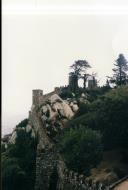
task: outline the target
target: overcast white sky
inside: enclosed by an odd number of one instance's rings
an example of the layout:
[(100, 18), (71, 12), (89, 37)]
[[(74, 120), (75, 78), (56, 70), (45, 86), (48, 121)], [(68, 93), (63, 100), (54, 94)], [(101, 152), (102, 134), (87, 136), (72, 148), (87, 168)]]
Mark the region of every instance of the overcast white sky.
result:
[(27, 116), (31, 106), (32, 100), (32, 89), (40, 88), (44, 90), (44, 93), (52, 91), (55, 86), (64, 85), (68, 83), (68, 77), (69, 67), (76, 59), (86, 59), (94, 69), (91, 70), (97, 72), (102, 83), (105, 79), (105, 75), (110, 75), (115, 60), (119, 53), (123, 53), (128, 58), (128, 0), (62, 0), (64, 1), (56, 0), (3, 0), (2, 33), (2, 129), (4, 133), (8, 132), (19, 122)]
[(122, 5), (120, 6), (126, 5), (126, 7), (128, 3), (127, 0), (4, 0), (2, 1), (3, 5), (24, 5), (22, 4), (27, 5), (25, 4), (31, 5), (37, 3), (35, 4), (44, 5), (53, 5), (51, 4), (58, 5), (67, 5), (65, 4), (70, 5), (88, 5), (95, 6), (93, 5), (99, 6), (103, 5), (107, 6), (106, 5), (110, 6), (114, 5), (115, 6), (120, 5), (118, 6)]

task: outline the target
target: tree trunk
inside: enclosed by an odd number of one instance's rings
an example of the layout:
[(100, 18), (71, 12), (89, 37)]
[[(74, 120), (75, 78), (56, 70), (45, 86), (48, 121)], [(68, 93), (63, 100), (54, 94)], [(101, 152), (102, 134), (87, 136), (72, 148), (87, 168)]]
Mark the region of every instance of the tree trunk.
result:
[(86, 88), (86, 84), (87, 78), (85, 74), (83, 78), (84, 82), (83, 80), (83, 86), (85, 90)]

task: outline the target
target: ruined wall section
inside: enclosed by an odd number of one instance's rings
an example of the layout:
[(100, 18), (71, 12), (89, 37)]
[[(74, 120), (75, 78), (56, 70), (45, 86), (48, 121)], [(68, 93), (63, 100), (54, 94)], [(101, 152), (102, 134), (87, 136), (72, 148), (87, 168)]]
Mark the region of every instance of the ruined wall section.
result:
[[(66, 166), (58, 152), (53, 141), (53, 139), (48, 136), (46, 124), (48, 123), (42, 117), (40, 110), (40, 109), (44, 109), (47, 103), (45, 102), (49, 100), (54, 102), (54, 106), (59, 108), (59, 107), (63, 108), (63, 112), (65, 108), (65, 114), (67, 114), (69, 110), (70, 115), (69, 113), (70, 117), (72, 112), (70, 105), (62, 100), (57, 94), (60, 91), (54, 91), (48, 94), (44, 95), (43, 94), (41, 90), (36, 90), (38, 91), (34, 91), (35, 98), (32, 100), (34, 100), (33, 104), (35, 104), (31, 111), (29, 113), (29, 119), (30, 123), (34, 128), (36, 134), (38, 138), (37, 154), (36, 161), (36, 177), (35, 190), (52, 190), (50, 189), (61, 190), (71, 189), (82, 190), (106, 190), (103, 184), (99, 182), (93, 182), (86, 179), (88, 178), (84, 176), (69, 170)], [(54, 118), (52, 117), (48, 117), (48, 120)], [(54, 181), (55, 178), (55, 173), (57, 177)], [(50, 127), (54, 127), (51, 124)], [(54, 110), (54, 111), (56, 115), (56, 111)], [(44, 104), (43, 106), (42, 108), (42, 104)], [(71, 117), (67, 118), (68, 119)]]
[(81, 175), (75, 172), (68, 169), (65, 164), (61, 159), (61, 157), (59, 161), (58, 160), (57, 169), (59, 178), (58, 181), (57, 190), (63, 190), (70, 189), (75, 190), (73, 189), (78, 190), (109, 190), (109, 186), (108, 186), (105, 184), (99, 181), (93, 181), (90, 179), (89, 179), (85, 176), (81, 174)]
[(44, 124), (35, 108), (35, 109), (29, 112), (29, 119), (31, 124), (34, 128), (38, 141), (37, 149), (36, 166), (36, 175), (35, 190), (48, 190), (49, 188), (51, 177), (51, 176), (54, 171), (54, 169), (56, 166), (57, 155), (55, 150), (54, 149), (54, 144), (51, 139), (47, 136), (45, 129)]
[[(104, 183), (99, 181), (93, 181), (85, 176), (77, 173), (68, 169), (65, 164), (63, 160), (59, 154), (53, 141), (53, 139), (48, 136), (47, 129), (46, 124), (47, 126), (47, 120), (53, 119), (55, 117), (51, 117), (49, 116), (45, 121), (44, 119), (44, 115), (41, 115), (40, 109), (46, 109), (46, 105), (52, 109), (52, 107), (48, 106), (46, 102), (49, 98), (52, 104), (54, 101), (54, 114), (56, 115), (55, 107), (56, 108), (62, 108), (65, 105), (66, 114), (67, 114), (69, 110), (70, 116), (73, 114), (71, 107), (75, 106), (74, 108), (76, 108), (76, 104), (74, 106), (73, 101), (69, 104), (65, 102), (57, 95), (60, 91), (60, 89), (56, 89), (56, 90), (48, 94), (44, 95), (43, 94), (42, 90), (35, 90), (34, 93), (33, 102), (33, 106), (30, 112), (29, 113), (29, 117), (30, 125), (34, 128), (36, 136), (38, 137), (37, 155), (36, 160), (36, 177), (35, 190), (68, 190), (66, 189), (75, 190), (109, 190), (113, 188), (107, 184)], [(74, 114), (78, 108), (74, 110)], [(60, 116), (66, 116), (61, 113), (62, 115)], [(71, 117), (67, 117), (68, 120)], [(50, 123), (50, 127), (54, 127), (51, 125)], [(46, 104), (44, 105), (42, 107), (42, 104)], [(62, 117), (61, 120), (59, 121), (62, 121)]]
[(98, 181), (95, 181), (81, 174), (81, 175), (76, 172), (69, 170), (66, 166), (64, 162), (60, 157), (57, 165), (58, 177), (59, 175), (58, 181), (57, 190), (64, 190), (68, 189), (73, 190), (113, 190), (119, 185), (128, 180), (128, 176), (126, 176), (123, 178), (111, 184), (106, 181), (107, 182), (103, 181), (102, 182), (97, 180)]
[(37, 89), (35, 90), (33, 90), (32, 93), (32, 105), (36, 105), (35, 106), (40, 104), (40, 99), (44, 98), (43, 97), (43, 90)]
[(43, 90), (38, 89), (34, 90), (33, 90), (32, 94), (33, 92), (32, 99), (32, 105), (36, 106), (40, 106), (46, 102), (51, 96), (55, 94), (59, 94), (61, 92), (62, 88), (60, 87), (61, 88), (57, 87), (56, 87), (55, 86), (54, 91), (51, 92), (43, 95)]
[(45, 121), (42, 120), (41, 117), (39, 109), (39, 107), (47, 101), (51, 96), (51, 95), (55, 94), (55, 91), (52, 92), (48, 94), (44, 95), (43, 94), (42, 90), (34, 90), (33, 93), (33, 103), (31, 111), (29, 111), (29, 119), (30, 123), (33, 127), (37, 138), (38, 140), (37, 150), (36, 163), (36, 175), (35, 190), (48, 190), (50, 189), (51, 181), (51, 177), (53, 174), (57, 164), (57, 151), (56, 153), (54, 142), (49, 137), (47, 134), (46, 128), (45, 124), (46, 125)]
[(36, 111), (37, 110), (32, 110), (34, 111), (30, 111), (29, 114), (29, 119), (30, 123), (34, 128), (34, 130), (38, 139), (38, 147), (41, 149), (45, 149), (47, 147), (51, 148), (53, 145), (51, 139), (47, 137), (49, 136), (46, 135), (46, 133), (43, 121), (40, 119), (40, 117)]
[(54, 148), (48, 149), (50, 148), (47, 148), (42, 151), (38, 149), (37, 153), (36, 164), (36, 177), (35, 190), (50, 190), (51, 183), (52, 178), (54, 172), (57, 167), (57, 162), (58, 158), (56, 150)]

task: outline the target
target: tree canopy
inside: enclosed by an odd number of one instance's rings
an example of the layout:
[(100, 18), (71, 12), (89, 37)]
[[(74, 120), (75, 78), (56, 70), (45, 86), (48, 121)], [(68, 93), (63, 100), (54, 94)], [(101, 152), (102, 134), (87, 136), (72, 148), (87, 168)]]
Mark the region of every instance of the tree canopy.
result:
[(119, 84), (119, 86), (122, 85), (126, 85), (128, 82), (128, 62), (124, 56), (123, 54), (119, 54), (118, 60), (117, 58), (115, 65), (114, 63), (115, 68), (113, 68), (113, 72), (114, 72), (113, 76), (110, 81), (112, 82), (110, 83), (114, 83), (118, 86)]
[(83, 79), (83, 83), (84, 89), (86, 85), (86, 81), (89, 75), (88, 73), (87, 75), (87, 69), (91, 67), (89, 63), (85, 60), (76, 60), (78, 61), (74, 61), (76, 62), (70, 66), (70, 67), (72, 71), (70, 74), (72, 76), (76, 76), (76, 80), (78, 81), (78, 79), (82, 78)]
[(29, 121), (26, 119), (25, 119), (16, 126), (17, 136), (15, 144), (9, 144), (6, 150), (2, 154), (2, 189), (5, 190), (30, 190), (34, 189), (35, 178), (36, 156), (36, 145), (37, 143), (35, 138), (31, 137), (31, 132), (27, 133), (26, 131), (22, 129), (22, 127), (26, 127), (26, 123)]
[[(83, 113), (82, 115), (78, 114), (78, 117), (75, 117), (67, 123), (67, 127), (72, 127), (82, 125), (86, 127), (88, 127), (94, 130), (99, 130), (103, 136), (103, 142), (105, 149), (110, 149), (118, 147), (128, 147), (128, 142), (127, 138), (128, 134), (128, 87), (126, 86), (122, 86), (122, 87), (115, 89), (113, 89), (108, 92), (104, 95), (100, 97), (87, 106), (85, 104), (85, 109), (82, 107), (82, 110), (78, 112), (79, 113)], [(86, 110), (85, 114), (81, 111)], [(109, 137), (109, 142), (108, 140)]]
[(97, 132), (90, 129), (86, 129), (84, 126), (80, 126), (77, 128), (70, 128), (69, 130), (65, 131), (61, 138), (59, 142), (59, 149), (68, 167), (73, 170), (78, 172), (83, 173), (86, 175), (88, 175), (91, 168), (96, 166), (98, 164), (102, 157), (102, 150), (101, 135)]

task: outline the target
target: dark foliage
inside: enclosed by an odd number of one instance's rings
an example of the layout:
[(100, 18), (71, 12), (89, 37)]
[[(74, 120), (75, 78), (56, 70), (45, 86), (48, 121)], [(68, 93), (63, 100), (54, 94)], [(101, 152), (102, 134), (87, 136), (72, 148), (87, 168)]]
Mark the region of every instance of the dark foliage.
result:
[(77, 128), (70, 128), (69, 130), (65, 131), (63, 135), (60, 137), (59, 146), (60, 153), (61, 153), (68, 167), (73, 170), (84, 174), (87, 175), (89, 174), (90, 169), (98, 164), (102, 157), (102, 150), (101, 135), (97, 132), (90, 129), (86, 129), (85, 127), (81, 126)]
[(5, 144), (1, 144), (1, 153), (2, 153), (6, 151)]
[(89, 104), (87, 104), (80, 102), (79, 104), (79, 108), (74, 117), (75, 118), (79, 117), (84, 114), (86, 114), (89, 110)]
[(119, 54), (119, 56), (117, 60), (116, 59), (116, 64), (114, 64), (115, 68), (113, 70), (114, 73), (113, 76), (110, 81), (111, 83), (115, 83), (117, 86), (120, 85), (118, 86), (122, 85), (126, 85), (128, 81), (128, 62), (125, 58), (123, 54)]
[(16, 128), (19, 127), (21, 128), (26, 126), (28, 123), (28, 119), (27, 118), (23, 120), (17, 125), (16, 124)]
[(26, 131), (21, 128), (19, 128), (19, 126), (26, 127), (26, 126), (22, 125), (27, 123), (27, 120), (25, 120), (18, 125), (17, 126), (17, 136), (15, 144), (10, 144), (7, 149), (2, 155), (2, 189), (5, 190), (30, 190), (34, 189), (35, 178), (36, 150), (36, 141), (35, 139), (31, 137), (31, 131), (30, 133), (26, 133)]
[[(123, 88), (114, 89), (109, 92), (104, 96), (103, 96), (95, 101), (91, 104), (89, 106), (88, 112), (87, 112), (79, 117), (75, 118), (67, 123), (67, 126), (70, 127), (78, 126), (81, 124), (94, 130), (100, 130), (103, 136), (103, 141), (105, 148), (110, 149), (115, 148), (120, 146), (123, 147), (128, 147), (128, 138), (127, 140), (128, 132), (128, 87), (121, 87)], [(108, 140), (109, 137), (109, 142)]]
[(70, 66), (70, 67), (72, 71), (72, 72), (69, 73), (70, 78), (69, 76), (69, 78), (71, 79), (70, 81), (70, 85), (69, 85), (71, 88), (71, 92), (72, 90), (75, 94), (78, 90), (78, 81), (81, 77), (83, 80), (83, 84), (84, 90), (86, 86), (86, 82), (89, 75), (86, 73), (87, 69), (91, 67), (89, 63), (85, 60), (76, 60), (78, 61), (74, 61), (76, 62)]
[(73, 97), (72, 92), (67, 89), (68, 90), (65, 90), (60, 93), (60, 97), (63, 99), (72, 98)]

